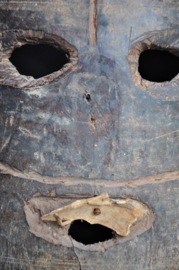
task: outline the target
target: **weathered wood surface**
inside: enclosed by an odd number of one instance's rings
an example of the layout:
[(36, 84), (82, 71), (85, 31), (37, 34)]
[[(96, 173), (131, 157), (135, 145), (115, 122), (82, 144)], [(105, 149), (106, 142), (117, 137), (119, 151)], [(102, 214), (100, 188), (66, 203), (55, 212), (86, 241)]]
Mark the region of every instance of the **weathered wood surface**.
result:
[[(82, 177), (87, 181), (76, 186), (54, 185), (48, 185), (10, 176), (0, 175), (0, 269), (28, 270), (41, 269), (82, 269), (86, 270), (101, 269), (127, 270), (160, 269), (179, 269), (178, 229), (179, 223), (178, 193), (179, 187), (178, 180), (135, 187), (105, 187), (88, 184), (88, 179), (122, 180), (127, 179), (136, 179), (142, 176), (178, 170), (179, 157), (178, 122), (179, 100), (176, 94), (179, 90), (177, 85), (167, 92), (167, 99), (162, 96), (155, 98), (135, 85), (131, 76), (127, 59), (131, 42), (148, 31), (171, 29), (179, 30), (178, 13), (178, 4), (175, 0), (159, 1), (131, 1), (99, 0), (95, 2), (87, 0), (63, 1), (0, 1), (0, 30), (6, 30), (11, 29), (42, 30), (50, 34), (58, 35), (77, 48), (79, 59), (78, 63), (79, 69), (71, 73), (60, 82), (39, 88), (27, 89), (18, 89), (7, 86), (0, 86), (0, 160), (20, 170), (32, 170), (43, 175)], [(34, 193), (39, 192), (43, 195), (55, 188), (58, 195), (70, 193), (87, 194), (100, 194), (106, 192), (111, 196), (128, 195), (148, 202), (154, 209), (156, 213), (156, 220), (152, 229), (128, 242), (114, 246), (104, 253), (90, 252), (59, 246), (55, 246), (29, 233), (23, 210), (23, 199), (31, 197)], [(97, 20), (96, 45), (91, 45), (90, 24), (91, 7), (95, 11), (95, 4), (97, 8)], [(91, 102), (87, 103), (83, 97), (86, 92), (91, 95)], [(162, 87), (157, 92), (162, 93)]]
[(29, 199), (31, 196), (40, 191), (42, 195), (48, 195), (46, 193), (55, 189), (58, 196), (69, 193), (78, 193), (85, 194), (87, 189), (84, 185), (76, 187), (67, 187), (65, 188), (61, 185), (55, 185), (47, 186), (43, 184), (15, 178), (8, 176), (1, 176), (1, 194), (0, 198), (1, 212), (1, 231), (0, 235), (1, 239), (0, 252), (0, 269), (28, 270), (45, 269), (63, 269), (67, 270), (72, 269), (76, 270), (80, 269), (79, 262), (82, 269), (87, 270), (100, 269), (98, 270), (109, 269), (121, 270), (126, 269), (136, 270), (141, 269), (178, 269), (179, 265), (178, 255), (179, 251), (179, 245), (178, 222), (179, 210), (178, 206), (179, 202), (178, 195), (179, 193), (178, 180), (154, 185), (147, 185), (136, 188), (127, 187), (113, 188), (101, 188), (96, 191), (92, 185), (88, 190), (91, 195), (108, 191), (111, 196), (130, 195), (148, 202), (153, 208), (157, 214), (155, 222), (152, 228), (148, 231), (124, 243), (116, 245), (103, 252), (93, 252), (83, 251), (76, 248), (68, 248), (51, 244), (46, 241), (36, 237), (28, 231), (29, 228), (23, 210), (23, 198)]

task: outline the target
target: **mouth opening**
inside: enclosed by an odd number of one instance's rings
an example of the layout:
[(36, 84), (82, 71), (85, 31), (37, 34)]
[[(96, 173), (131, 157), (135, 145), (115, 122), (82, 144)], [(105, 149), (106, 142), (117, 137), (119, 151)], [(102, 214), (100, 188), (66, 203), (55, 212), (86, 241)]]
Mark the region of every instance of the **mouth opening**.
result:
[(69, 229), (69, 234), (72, 238), (78, 242), (80, 242), (85, 245), (93, 244), (106, 241), (112, 239), (114, 235), (114, 231), (107, 227), (97, 224), (91, 224), (87, 222), (84, 220), (75, 220), (71, 225)]

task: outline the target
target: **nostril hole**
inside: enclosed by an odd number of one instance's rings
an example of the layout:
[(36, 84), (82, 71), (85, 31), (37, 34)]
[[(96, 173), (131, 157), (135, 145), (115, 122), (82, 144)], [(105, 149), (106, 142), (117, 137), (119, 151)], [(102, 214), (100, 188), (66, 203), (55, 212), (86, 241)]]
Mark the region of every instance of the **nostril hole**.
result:
[(143, 51), (141, 54), (140, 53), (138, 70), (142, 78), (153, 82), (160, 82), (171, 81), (179, 72), (179, 58), (168, 51), (158, 50), (154, 50), (151, 49)]
[(104, 226), (97, 224), (91, 224), (83, 220), (84, 221), (79, 220), (75, 220), (71, 225), (69, 231), (69, 235), (74, 239), (79, 242), (83, 243), (85, 245), (92, 244), (105, 241), (113, 238), (113, 230), (110, 229)]
[(16, 68), (21, 75), (31, 76), (37, 79), (44, 76), (48, 75), (59, 70), (66, 64), (69, 62), (69, 58), (68, 54), (64, 51), (56, 48), (52, 46), (45, 44), (38, 44), (34, 45), (28, 44), (15, 49), (12, 53), (11, 57), (9, 59), (10, 61)]
[(86, 95), (86, 99), (89, 103), (91, 101), (91, 97), (90, 94), (88, 94)]

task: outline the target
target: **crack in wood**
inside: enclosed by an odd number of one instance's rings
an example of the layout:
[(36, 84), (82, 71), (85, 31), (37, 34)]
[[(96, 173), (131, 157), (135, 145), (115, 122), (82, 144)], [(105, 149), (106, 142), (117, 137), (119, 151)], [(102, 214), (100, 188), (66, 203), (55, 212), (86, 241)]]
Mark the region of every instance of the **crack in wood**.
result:
[(73, 249), (79, 264), (79, 270), (83, 269), (81, 268), (81, 264), (78, 256), (75, 250), (75, 249), (72, 237), (70, 236), (68, 237), (70, 238), (72, 245)]

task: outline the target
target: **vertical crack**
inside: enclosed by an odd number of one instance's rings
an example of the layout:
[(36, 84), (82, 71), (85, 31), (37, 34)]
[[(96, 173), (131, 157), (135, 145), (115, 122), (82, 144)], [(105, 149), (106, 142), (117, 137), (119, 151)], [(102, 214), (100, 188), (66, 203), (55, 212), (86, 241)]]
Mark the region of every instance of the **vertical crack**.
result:
[(71, 241), (74, 252), (78, 260), (79, 268), (79, 270), (83, 269), (81, 268), (81, 264), (78, 256), (75, 250), (75, 247), (74, 246), (72, 237), (69, 235), (69, 237)]

